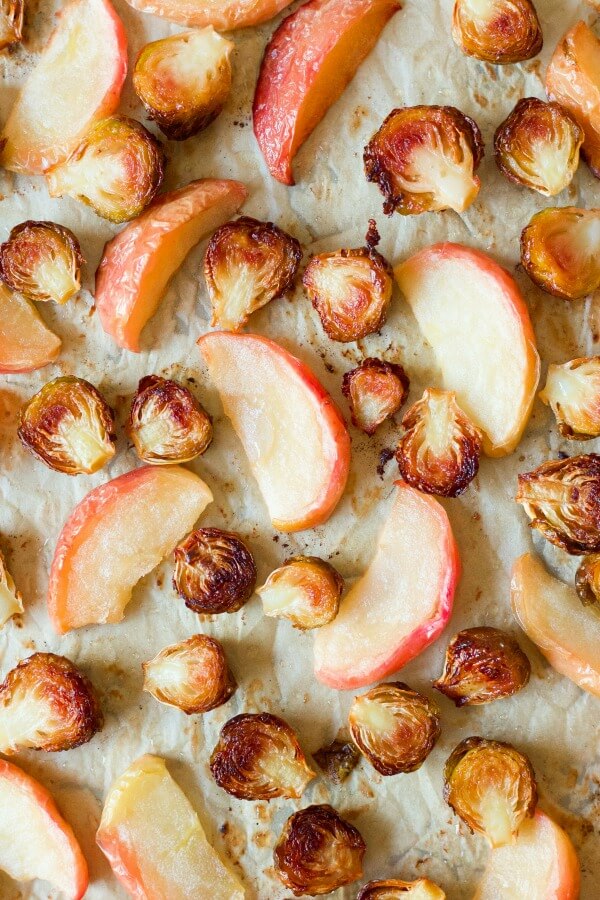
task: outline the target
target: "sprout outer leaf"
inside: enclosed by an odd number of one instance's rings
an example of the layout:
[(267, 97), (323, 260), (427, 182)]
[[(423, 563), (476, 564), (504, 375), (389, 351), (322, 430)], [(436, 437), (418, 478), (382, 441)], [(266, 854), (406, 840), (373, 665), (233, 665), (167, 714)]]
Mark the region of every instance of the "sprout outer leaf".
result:
[(446, 895), (440, 887), (425, 877), (410, 882), (397, 879), (390, 879), (383, 881), (371, 881), (362, 888), (358, 895), (357, 900), (412, 900), (445, 900)]
[(264, 584), (255, 591), (262, 598), (264, 615), (289, 619), (296, 628), (307, 630), (320, 627), (332, 621), (338, 613), (341, 596), (344, 588), (344, 579), (331, 564), (317, 557), (307, 556), (297, 556), (288, 560), (280, 567), (271, 573)]
[(342, 784), (349, 776), (360, 760), (360, 754), (353, 742), (336, 740), (329, 745), (323, 747), (311, 755), (314, 760), (328, 779), (337, 785)]
[(2, 628), (10, 618), (23, 612), (24, 610), (21, 594), (17, 590), (11, 574), (8, 570), (3, 554), (0, 551), (0, 628)]
[(545, 387), (539, 394), (540, 399), (551, 408), (556, 418), (560, 434), (569, 440), (585, 441), (600, 436), (600, 356), (574, 359), (563, 364), (550, 364)]
[(600, 611), (600, 554), (591, 554), (582, 560), (577, 570), (575, 578), (576, 593), (584, 606), (593, 606)]
[(402, 366), (375, 358), (367, 358), (356, 367), (343, 375), (342, 391), (349, 401), (352, 421), (355, 426), (369, 435), (373, 435), (380, 424), (399, 410), (407, 398), (410, 384), (409, 378)]
[(208, 712), (226, 703), (235, 693), (237, 684), (229, 669), (222, 645), (215, 639), (203, 634), (196, 634), (185, 641), (167, 646), (150, 661), (143, 663), (144, 681), (143, 689), (151, 694), (160, 702), (180, 709), (188, 715)]
[(3, 0), (0, 4), (0, 50), (17, 43), (21, 42), (23, 33), (24, 10), (25, 4), (24, 0)]
[(60, 304), (65, 303), (81, 289), (81, 268), (84, 262), (78, 239), (68, 228), (52, 222), (29, 220), (16, 226), (11, 230), (8, 240), (0, 245), (0, 278), (13, 290), (33, 301), (54, 301)]

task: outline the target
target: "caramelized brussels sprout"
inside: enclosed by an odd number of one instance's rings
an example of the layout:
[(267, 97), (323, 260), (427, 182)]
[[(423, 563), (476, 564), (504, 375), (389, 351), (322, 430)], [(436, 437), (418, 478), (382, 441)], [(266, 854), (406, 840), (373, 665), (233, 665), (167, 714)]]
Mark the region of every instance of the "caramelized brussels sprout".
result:
[(456, 707), (485, 704), (515, 694), (528, 683), (531, 669), (529, 660), (514, 638), (501, 630), (491, 627), (476, 627), (461, 631), (452, 640), (447, 649), (442, 677), (433, 683), (433, 687), (454, 701)]
[(359, 879), (362, 875), (362, 863), (366, 846), (359, 831), (345, 820), (329, 805), (312, 805), (294, 814), (287, 820), (274, 852), (275, 870), (282, 883), (296, 896), (304, 895), (318, 896), (332, 892)]
[(600, 436), (600, 356), (574, 359), (563, 364), (553, 364), (549, 366), (545, 388), (539, 394), (540, 400), (551, 407), (556, 418), (561, 435), (570, 440), (584, 441)]
[(18, 43), (22, 40), (24, 13), (24, 0), (1, 0), (0, 7), (0, 50), (13, 44)]
[(581, 562), (577, 570), (575, 578), (575, 583), (576, 591), (583, 605), (588, 606), (594, 606), (600, 609), (600, 554), (593, 554), (584, 558)]
[(65, 303), (80, 290), (83, 259), (78, 240), (68, 228), (51, 222), (25, 221), (11, 230), (8, 240), (0, 245), (0, 278), (13, 290), (34, 301), (54, 301), (60, 304)]
[(342, 392), (349, 400), (352, 421), (355, 426), (369, 435), (373, 435), (380, 424), (399, 410), (407, 398), (410, 382), (408, 376), (401, 365), (391, 363), (375, 358), (367, 358), (355, 368), (343, 375)]
[(17, 591), (13, 578), (7, 568), (4, 557), (0, 551), (0, 628), (2, 628), (9, 619), (18, 614), (23, 612), (23, 606), (21, 594)]
[(521, 503), (530, 520), (530, 527), (539, 530), (548, 541), (573, 555), (581, 555), (600, 552), (600, 455), (590, 454), (545, 462), (531, 472), (519, 474), (516, 501)]
[(256, 581), (256, 568), (251, 552), (237, 534), (216, 528), (203, 528), (193, 532), (175, 548), (175, 567), (173, 581), (175, 589), (184, 600), (186, 606), (195, 612), (212, 614), (231, 613), (240, 609), (252, 595)]
[(360, 759), (360, 754), (353, 742), (336, 740), (312, 754), (314, 760), (330, 781), (337, 785), (341, 784), (346, 780), (357, 765)]
[(396, 879), (391, 879), (383, 881), (371, 881), (362, 888), (358, 895), (357, 900), (412, 900), (445, 900), (446, 894), (436, 884), (425, 878), (420, 878), (415, 881), (409, 882)]
[(403, 215), (415, 215), (430, 211), (450, 209), (461, 212), (467, 209), (479, 194), (480, 180), (475, 174), (484, 155), (484, 145), (480, 130), (475, 122), (454, 107), (416, 106), (393, 109), (364, 150), (364, 163), (367, 181), (377, 183), (385, 199), (384, 212), (390, 215), (395, 211)]
[(480, 60), (501, 65), (520, 62), (533, 58), (541, 51), (543, 44), (543, 36), (539, 20), (532, 0), (456, 0), (453, 13), (452, 34), (454, 41), (463, 52)]
[(139, 215), (156, 195), (162, 183), (165, 163), (162, 147), (153, 135), (138, 122), (124, 116), (113, 116), (99, 122), (89, 131), (76, 149), (64, 160), (48, 171), (46, 176), (49, 192), (52, 197), (69, 196), (90, 206), (100, 216), (114, 223), (122, 223)]
[(271, 222), (262, 222), (245, 216), (220, 226), (210, 239), (205, 256), (204, 269), (208, 291), (212, 306), (212, 325), (223, 329), (237, 331), (244, 325), (251, 314), (285, 293), (292, 285), (302, 257), (302, 252), (299, 242)]
[(155, 121), (168, 139), (184, 140), (208, 127), (221, 112), (231, 90), (232, 76), (230, 57), (234, 44), (220, 35), (210, 26), (202, 29), (172, 35), (145, 45), (137, 57), (133, 74), (134, 88), (150, 119)]
[(48, 751), (59, 751), (71, 749), (88, 742), (103, 725), (103, 717), (92, 686), (87, 678), (67, 658), (50, 653), (36, 653), (21, 662), (10, 672), (0, 687), (0, 752), (9, 755), (26, 748)]
[(446, 763), (444, 774), (444, 798), (456, 813), (472, 831), (482, 834), (487, 838), (493, 848), (513, 843), (520, 826), (526, 818), (534, 816), (537, 803), (537, 789), (535, 776), (528, 758), (508, 743), (488, 740), (478, 737), (471, 737), (462, 741), (452, 753)]
[(344, 580), (334, 567), (317, 557), (298, 556), (290, 559), (270, 574), (266, 582), (255, 591), (262, 599), (264, 615), (289, 619), (296, 628), (308, 630), (320, 627), (333, 620), (338, 613), (341, 596), (344, 588)]
[(182, 642), (167, 646), (150, 661), (143, 663), (144, 679), (144, 689), (162, 703), (179, 708), (187, 714), (206, 713), (226, 703), (235, 692), (237, 685), (229, 669), (222, 645), (216, 640), (204, 634), (197, 634)]
[(94, 473), (104, 466), (115, 454), (114, 413), (97, 389), (87, 381), (73, 376), (65, 376), (50, 381), (27, 403), (21, 412), (18, 434), (22, 444), (35, 456), (53, 470), (71, 475)]
[(573, 207), (546, 208), (533, 216), (521, 235), (521, 263), (533, 282), (544, 291), (566, 300), (582, 299), (600, 287), (600, 209), (585, 210)]
[(270, 800), (277, 797), (300, 798), (309, 782), (315, 777), (315, 773), (309, 768), (294, 731), (284, 720), (268, 713), (239, 715), (229, 720), (223, 728), (210, 760), (210, 768), (216, 783), (229, 794), (243, 800)]
[(149, 375), (140, 380), (136, 394), (132, 402), (127, 428), (127, 432), (135, 447), (138, 456), (147, 463), (158, 465), (188, 462), (206, 451), (212, 440), (212, 423), (210, 417), (186, 387), (172, 380), (168, 380), (155, 375)]
[(415, 771), (421, 766), (433, 748), (440, 734), (440, 724), (438, 710), (434, 703), (401, 682), (379, 685), (354, 699), (349, 714), (349, 724), (352, 738), (361, 752), (381, 775), (388, 776)]

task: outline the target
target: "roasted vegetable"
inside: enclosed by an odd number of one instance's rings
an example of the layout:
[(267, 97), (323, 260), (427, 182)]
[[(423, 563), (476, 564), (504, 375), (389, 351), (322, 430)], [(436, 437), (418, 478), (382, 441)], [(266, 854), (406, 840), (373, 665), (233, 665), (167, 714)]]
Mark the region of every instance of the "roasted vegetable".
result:
[(457, 707), (484, 704), (513, 695), (523, 688), (529, 680), (531, 668), (527, 657), (513, 637), (497, 628), (483, 626), (463, 630), (454, 637), (447, 648), (443, 673), (441, 678), (433, 683), (433, 687), (454, 701)]
[(13, 228), (7, 241), (0, 245), (0, 278), (13, 290), (34, 301), (54, 301), (62, 305), (78, 292), (81, 286), (81, 267), (84, 262), (78, 240), (68, 228), (51, 222), (26, 221)]
[(575, 578), (575, 585), (577, 593), (583, 605), (587, 606), (592, 605), (600, 609), (600, 554), (593, 554), (584, 558), (581, 562), (577, 570)]
[(420, 767), (433, 748), (440, 734), (440, 724), (438, 710), (434, 703), (401, 682), (393, 682), (379, 685), (362, 695), (355, 698), (351, 706), (348, 719), (352, 738), (361, 752), (381, 775), (388, 776), (415, 771)]
[(212, 325), (223, 329), (237, 331), (244, 325), (251, 314), (285, 293), (292, 285), (302, 257), (302, 251), (298, 241), (272, 223), (259, 221), (245, 216), (221, 226), (213, 235), (207, 247), (204, 264), (204, 271), (212, 309)]
[(403, 215), (414, 215), (430, 211), (453, 210), (463, 212), (477, 197), (480, 187), (480, 180), (475, 174), (484, 155), (484, 145), (480, 130), (475, 122), (454, 107), (426, 106), (395, 108), (388, 116), (364, 149), (364, 163), (367, 180), (377, 184), (385, 198), (384, 212), (391, 215), (395, 210)]
[(395, 879), (391, 879), (383, 881), (371, 881), (362, 888), (358, 895), (357, 900), (412, 900), (445, 900), (446, 894), (436, 884), (425, 878), (420, 878), (411, 882)]
[(184, 140), (208, 127), (220, 114), (231, 90), (232, 76), (230, 55), (235, 45), (210, 27), (180, 33), (146, 44), (137, 57), (133, 74), (134, 89), (146, 109), (149, 118), (156, 122), (168, 139)]
[(65, 376), (50, 381), (28, 402), (21, 412), (18, 435), (23, 445), (50, 468), (69, 475), (90, 474), (100, 470), (115, 454), (114, 413), (97, 389), (87, 381), (73, 376)]
[(300, 798), (309, 782), (315, 777), (315, 773), (309, 768), (294, 731), (284, 720), (268, 713), (239, 715), (229, 720), (223, 728), (210, 760), (210, 768), (216, 783), (231, 795), (243, 800), (270, 800), (277, 797)]
[(480, 60), (501, 65), (519, 62), (533, 58), (541, 51), (543, 44), (543, 36), (539, 20), (532, 0), (456, 0), (453, 13), (452, 34), (454, 41), (463, 52)]
[(328, 779), (337, 785), (342, 784), (349, 776), (360, 760), (360, 754), (353, 742), (336, 740), (312, 754), (314, 760)]
[(155, 375), (149, 375), (140, 380), (136, 394), (132, 402), (127, 431), (139, 457), (147, 463), (158, 465), (188, 462), (206, 451), (212, 440), (212, 423), (210, 417), (186, 387), (172, 380), (168, 380)]
[(373, 435), (380, 424), (399, 410), (408, 396), (409, 379), (402, 366), (373, 358), (367, 358), (355, 368), (343, 375), (342, 391), (349, 401), (352, 421), (355, 426), (369, 435)]
[(22, 40), (25, 0), (3, 0), (0, 4), (0, 50), (13, 44), (18, 43)]
[(312, 805), (290, 816), (274, 850), (275, 872), (282, 882), (296, 897), (305, 894), (312, 896), (327, 894), (362, 877), (362, 862), (366, 848), (360, 832), (346, 821), (329, 805)]
[(521, 262), (530, 278), (544, 291), (566, 300), (580, 299), (592, 293), (600, 287), (600, 209), (585, 210), (574, 207), (546, 208), (533, 216), (521, 235)]
[(539, 395), (540, 399), (551, 408), (556, 418), (561, 435), (570, 440), (584, 441), (600, 436), (600, 356), (574, 359), (563, 364), (551, 364), (548, 369), (546, 385)]
[(23, 605), (21, 595), (17, 590), (13, 579), (7, 568), (4, 557), (0, 551), (0, 628), (2, 628), (9, 619), (18, 614), (23, 612)]
[(488, 840), (492, 847), (499, 847), (514, 842), (520, 826), (525, 819), (534, 815), (537, 803), (537, 787), (534, 773), (528, 758), (507, 743), (487, 740), (479, 737), (471, 737), (462, 741), (452, 753), (446, 763), (444, 774), (444, 797), (454, 811), (469, 827), (471, 831), (483, 834)]
[(317, 557), (298, 556), (290, 559), (270, 574), (265, 584), (255, 590), (263, 602), (263, 611), (266, 616), (288, 618), (297, 629), (306, 630), (321, 627), (334, 619), (337, 614), (344, 585), (344, 580), (334, 567)]
[(162, 703), (179, 708), (187, 714), (206, 713), (227, 702), (235, 692), (237, 684), (229, 669), (222, 645), (216, 640), (204, 634), (197, 634), (184, 641), (166, 647), (151, 660), (143, 664), (144, 678), (144, 689)]
[(67, 158), (48, 171), (46, 176), (49, 193), (53, 197), (69, 196), (92, 207), (98, 215), (114, 223), (122, 223), (139, 215), (156, 195), (162, 183), (165, 163), (162, 147), (153, 135), (138, 122), (124, 116), (113, 116), (102, 120), (90, 130), (80, 144)]
[(193, 532), (175, 548), (175, 567), (173, 581), (175, 589), (184, 600), (186, 606), (195, 612), (214, 614), (238, 611), (253, 594), (256, 581), (256, 568), (251, 552), (237, 534), (216, 528), (203, 528)]
[(0, 752), (9, 755), (26, 748), (48, 751), (58, 751), (71, 749), (88, 742), (103, 725), (103, 717), (92, 686), (87, 678), (67, 658), (50, 653), (36, 653), (21, 662), (9, 672), (0, 688)]

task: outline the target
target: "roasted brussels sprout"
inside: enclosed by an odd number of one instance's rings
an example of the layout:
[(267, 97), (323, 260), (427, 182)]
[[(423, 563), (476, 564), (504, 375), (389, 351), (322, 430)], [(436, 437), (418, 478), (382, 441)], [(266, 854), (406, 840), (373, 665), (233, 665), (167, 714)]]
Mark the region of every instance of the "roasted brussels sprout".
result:
[(298, 241), (272, 223), (259, 221), (245, 216), (221, 226), (212, 236), (207, 247), (204, 264), (205, 277), (212, 306), (212, 325), (223, 329), (237, 331), (244, 325), (251, 314), (285, 293), (292, 285), (302, 257), (302, 251)]
[(358, 895), (357, 900), (412, 900), (445, 900), (446, 894), (436, 884), (425, 878), (420, 878), (415, 881), (409, 882), (396, 879), (391, 879), (383, 881), (371, 881), (362, 888)]
[(453, 13), (452, 34), (454, 41), (463, 52), (480, 60), (501, 65), (520, 62), (533, 58), (541, 51), (543, 44), (543, 36), (539, 20), (532, 0), (456, 0)]
[(52, 197), (69, 196), (92, 207), (98, 215), (114, 223), (121, 223), (138, 216), (156, 195), (162, 183), (165, 163), (163, 150), (157, 139), (138, 122), (124, 116), (113, 116), (97, 123), (86, 135), (80, 144), (67, 158), (48, 171), (46, 175), (49, 192)]
[(315, 773), (309, 768), (294, 731), (284, 720), (268, 713), (242, 714), (229, 720), (223, 728), (210, 760), (210, 768), (216, 783), (229, 794), (243, 800), (269, 800), (277, 797), (300, 798), (309, 782), (315, 777)]
[(184, 140), (208, 127), (220, 114), (231, 90), (232, 76), (230, 57), (234, 44), (220, 35), (210, 26), (202, 29), (172, 35), (145, 45), (137, 57), (133, 74), (134, 89), (146, 109), (149, 118), (156, 122), (168, 139)]
[(290, 559), (270, 574), (265, 584), (255, 590), (261, 598), (265, 616), (288, 618), (297, 629), (308, 630), (320, 627), (333, 620), (338, 613), (341, 596), (344, 588), (344, 580), (334, 567), (317, 557), (298, 556)]
[(478, 737), (471, 737), (462, 741), (455, 749), (447, 760), (444, 773), (444, 798), (456, 813), (473, 831), (484, 835), (493, 848), (513, 843), (522, 822), (534, 814), (537, 803), (537, 789), (535, 776), (528, 758), (508, 743), (488, 740)]
[(0, 278), (13, 290), (34, 301), (54, 301), (60, 304), (65, 303), (80, 290), (83, 259), (78, 240), (68, 228), (51, 222), (26, 221), (13, 228), (7, 241), (0, 245)]
[(539, 530), (548, 541), (573, 555), (581, 555), (600, 552), (600, 457), (597, 453), (547, 461), (531, 472), (519, 474), (516, 501), (521, 503), (530, 520), (530, 527)]
[(212, 440), (212, 423), (210, 417), (187, 388), (177, 382), (154, 375), (149, 375), (140, 380), (136, 394), (132, 402), (127, 428), (127, 432), (135, 447), (138, 456), (147, 463), (158, 465), (188, 462), (206, 451)]
[(433, 748), (440, 734), (440, 722), (436, 704), (401, 682), (379, 684), (366, 693), (355, 698), (350, 710), (348, 719), (352, 738), (361, 752), (381, 775), (388, 776), (415, 771), (421, 766)]
[(167, 646), (150, 661), (143, 663), (144, 679), (144, 689), (162, 703), (179, 708), (187, 714), (206, 713), (226, 703), (235, 692), (237, 685), (229, 669), (222, 645), (216, 640), (204, 634), (197, 634), (182, 642)]
[(0, 50), (13, 44), (18, 43), (22, 40), (24, 13), (24, 0), (1, 0), (0, 7)]
[(452, 640), (447, 649), (442, 677), (433, 683), (433, 687), (454, 701), (457, 707), (485, 704), (515, 694), (528, 683), (531, 669), (528, 658), (512, 636), (496, 628), (486, 626), (466, 629), (458, 633)]
[(332, 892), (359, 879), (362, 875), (362, 863), (366, 846), (359, 831), (345, 820), (329, 805), (312, 805), (292, 815), (287, 821), (274, 851), (275, 870), (282, 883), (296, 896), (304, 895), (318, 896)]
[(584, 558), (581, 562), (577, 570), (575, 578), (575, 585), (577, 593), (583, 605), (588, 606), (594, 606), (600, 610), (600, 554), (593, 554)]
[(256, 581), (256, 568), (251, 552), (237, 534), (216, 528), (203, 528), (193, 532), (175, 548), (175, 567), (173, 581), (175, 589), (184, 600), (186, 606), (195, 612), (212, 614), (231, 613), (240, 609), (252, 595)]
[(71, 475), (94, 473), (104, 466), (115, 454), (114, 413), (97, 389), (87, 381), (73, 376), (65, 376), (50, 381), (27, 403), (21, 412), (18, 435), (24, 447), (53, 470)]
[(360, 760), (360, 754), (353, 742), (336, 740), (312, 754), (314, 760), (329, 780), (338, 785), (344, 782), (349, 776)]
[(533, 282), (544, 291), (566, 300), (580, 299), (592, 293), (600, 287), (600, 209), (585, 210), (573, 207), (547, 208), (534, 215), (521, 236), (521, 263)]
[(13, 579), (7, 568), (4, 557), (0, 551), (0, 628), (2, 628), (9, 619), (18, 614), (23, 612), (23, 605), (21, 595), (17, 590)]
[(477, 197), (480, 187), (480, 180), (475, 173), (484, 155), (484, 145), (480, 130), (475, 122), (454, 107), (426, 106), (395, 108), (388, 116), (365, 148), (364, 163), (367, 180), (377, 184), (385, 198), (384, 213), (391, 215), (395, 210), (403, 215), (416, 215), (424, 212), (451, 209), (462, 213)]
[(406, 400), (410, 384), (408, 376), (401, 365), (391, 363), (375, 358), (367, 358), (355, 368), (343, 375), (342, 391), (349, 401), (352, 421), (355, 426), (369, 435), (373, 434), (381, 423), (398, 411)]
[(67, 658), (50, 653), (36, 653), (21, 662), (10, 672), (0, 687), (0, 752), (9, 755), (26, 748), (48, 751), (58, 751), (71, 749), (88, 742), (103, 725), (103, 717), (92, 686), (87, 678)]
[(600, 436), (600, 356), (574, 359), (563, 364), (551, 364), (548, 369), (546, 385), (539, 395), (540, 399), (551, 408), (556, 418), (561, 435), (570, 440), (584, 441)]

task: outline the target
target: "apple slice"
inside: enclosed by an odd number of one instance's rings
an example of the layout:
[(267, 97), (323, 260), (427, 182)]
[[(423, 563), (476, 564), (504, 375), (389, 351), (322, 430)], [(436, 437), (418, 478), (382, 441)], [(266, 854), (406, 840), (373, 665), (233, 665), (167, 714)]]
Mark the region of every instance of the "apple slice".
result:
[(353, 586), (343, 601), (337, 618), (317, 631), (314, 645), (315, 673), (318, 680), (338, 690), (345, 690), (369, 685), (398, 670), (435, 641), (446, 625), (451, 615), (456, 584), (460, 573), (459, 556), (448, 518), (442, 506), (434, 499), (398, 481), (395, 497), (378, 538), (374, 557), (364, 574)]
[(580, 884), (580, 868), (576, 852), (567, 834), (546, 814), (539, 809), (533, 818), (526, 820), (521, 826), (515, 843), (494, 849), (491, 853), (487, 867), (473, 900), (578, 900)]
[(501, 456), (512, 452), (517, 445), (529, 418), (539, 378), (540, 363), (528, 310), (516, 283), (509, 273), (482, 252), (454, 243), (440, 243), (420, 251), (395, 269), (395, 276), (425, 338), (432, 346), (445, 388), (456, 392), (459, 405), (484, 433), (484, 451), (491, 456)]
[(107, 797), (97, 835), (97, 843), (108, 859), (115, 875), (131, 896), (140, 900), (210, 900), (243, 900), (245, 892), (241, 884), (225, 866), (207, 840), (197, 815), (185, 795), (170, 775), (162, 758), (145, 754), (130, 766), (113, 785)]
[(127, 38), (122, 24), (108, 0), (73, 0), (60, 11), (58, 24), (40, 58), (27, 80), (11, 111), (2, 136), (7, 141), (0, 162), (7, 170), (28, 174), (39, 174), (67, 157), (93, 125), (116, 110), (127, 69)]
[(293, 185), (292, 161), (295, 154), (324, 116), (328, 109), (341, 95), (363, 61), (374, 47), (383, 28), (393, 14), (402, 7), (400, 0), (310, 0), (285, 19), (273, 35), (265, 51), (256, 88), (253, 107), (254, 133), (272, 176), (284, 184)]
[(33, 304), (23, 296), (10, 290), (4, 283), (0, 282), (0, 373), (12, 373), (29, 372), (43, 367), (57, 358), (61, 348), (61, 340), (45, 325)]
[(150, 13), (180, 24), (192, 27), (202, 27), (212, 25), (217, 31), (228, 31), (257, 25), (274, 17), (283, 9), (290, 4), (291, 0), (126, 0), (132, 7), (146, 13)]
[(155, 312), (169, 280), (195, 244), (230, 218), (244, 202), (247, 196), (247, 189), (238, 181), (206, 179), (195, 181), (176, 191), (160, 196), (137, 218), (106, 244), (103, 256), (96, 274), (95, 304), (103, 327), (121, 347), (139, 353), (139, 338), (143, 327)]
[(213, 497), (206, 484), (191, 472), (178, 466), (144, 466), (120, 476), (90, 491), (71, 513), (60, 534), (50, 572), (48, 606), (51, 623), (58, 634), (90, 624), (121, 622), (135, 584), (159, 564), (191, 529)]
[(343, 493), (348, 476), (350, 457), (350, 439), (343, 420), (332, 399), (308, 367), (271, 340), (256, 335), (214, 331), (201, 337), (197, 342), (222, 402), (224, 410), (241, 442), (268, 509), (274, 527), (283, 531), (297, 531), (316, 526), (329, 518)]
[(71, 900), (80, 900), (86, 892), (89, 882), (87, 865), (71, 827), (62, 817), (51, 795), (47, 789), (17, 766), (0, 759), (0, 868), (16, 881), (23, 882), (40, 879), (49, 883), (63, 895)]

